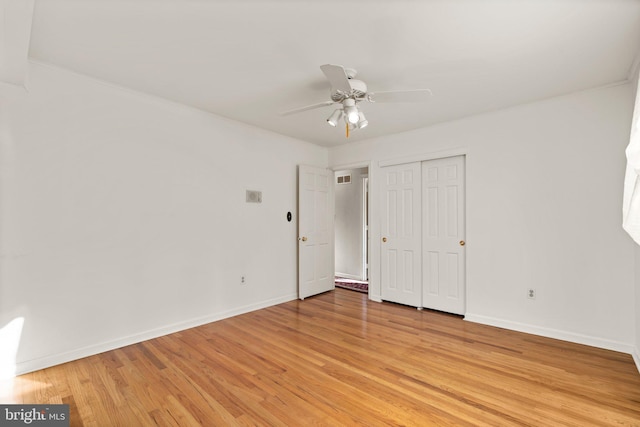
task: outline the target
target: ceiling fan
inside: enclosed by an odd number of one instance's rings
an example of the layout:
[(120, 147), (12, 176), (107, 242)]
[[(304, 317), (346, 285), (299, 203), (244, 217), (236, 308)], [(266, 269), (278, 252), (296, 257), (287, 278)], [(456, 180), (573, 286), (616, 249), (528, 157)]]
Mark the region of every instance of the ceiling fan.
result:
[(327, 123), (335, 128), (341, 119), (345, 119), (347, 138), (350, 130), (361, 129), (368, 125), (368, 121), (360, 110), (358, 104), (364, 101), (373, 103), (392, 102), (424, 102), (431, 96), (431, 91), (427, 89), (397, 91), (367, 92), (367, 85), (362, 81), (354, 78), (357, 74), (356, 70), (333, 64), (325, 64), (320, 67), (331, 85), (330, 100), (287, 111), (280, 113), (284, 116), (335, 104), (341, 104), (327, 119)]

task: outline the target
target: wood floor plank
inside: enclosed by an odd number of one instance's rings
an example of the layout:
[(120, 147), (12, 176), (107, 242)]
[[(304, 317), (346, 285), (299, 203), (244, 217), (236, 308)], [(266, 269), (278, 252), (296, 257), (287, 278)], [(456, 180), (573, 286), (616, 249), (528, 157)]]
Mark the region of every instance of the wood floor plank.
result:
[(640, 426), (640, 375), (629, 355), (467, 322), (458, 316), (393, 304), (369, 302), (365, 294), (340, 289), (301, 301), (293, 301), (39, 371), (0, 384), (2, 403), (69, 403), (72, 426), (250, 426), (325, 425), (329, 426), (436, 425), (475, 426)]

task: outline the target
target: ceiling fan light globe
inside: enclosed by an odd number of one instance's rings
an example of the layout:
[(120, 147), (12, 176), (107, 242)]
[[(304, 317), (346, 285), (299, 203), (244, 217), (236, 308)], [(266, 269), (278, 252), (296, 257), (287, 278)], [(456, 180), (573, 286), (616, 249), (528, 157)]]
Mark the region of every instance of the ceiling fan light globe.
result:
[(361, 129), (366, 128), (364, 127), (368, 126), (368, 120), (365, 118), (364, 113), (360, 112), (359, 115), (359, 120), (357, 124), (358, 128)]
[(343, 101), (344, 111), (345, 115), (346, 115), (345, 119), (348, 123), (355, 124), (359, 121), (359, 111), (357, 107), (354, 99), (348, 98)]
[(347, 119), (349, 123), (353, 124), (357, 124), (360, 119), (359, 113), (357, 109), (358, 108), (353, 107), (352, 109), (351, 107), (347, 113)]
[(336, 127), (338, 123), (342, 116), (342, 110), (338, 109), (336, 109), (327, 120), (327, 122), (330, 126), (335, 127)]

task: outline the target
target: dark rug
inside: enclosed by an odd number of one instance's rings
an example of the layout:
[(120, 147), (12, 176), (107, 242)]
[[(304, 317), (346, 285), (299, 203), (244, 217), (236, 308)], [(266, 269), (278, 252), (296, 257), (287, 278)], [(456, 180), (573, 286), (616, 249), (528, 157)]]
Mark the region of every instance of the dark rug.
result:
[(368, 282), (351, 279), (346, 278), (336, 277), (335, 280), (335, 286), (346, 289), (366, 293), (368, 292)]

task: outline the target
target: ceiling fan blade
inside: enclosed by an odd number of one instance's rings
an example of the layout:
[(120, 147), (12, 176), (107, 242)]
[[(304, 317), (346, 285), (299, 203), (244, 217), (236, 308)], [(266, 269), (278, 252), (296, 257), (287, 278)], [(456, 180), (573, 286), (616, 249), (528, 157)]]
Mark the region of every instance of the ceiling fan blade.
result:
[(315, 104), (282, 112), (280, 114), (281, 116), (285, 116), (313, 109), (319, 108), (330, 105), (334, 104), (334, 102), (332, 101), (326, 101), (324, 102)]
[(329, 81), (333, 90), (339, 90), (346, 94), (347, 93), (351, 92), (351, 86), (347, 75), (343, 66), (338, 65), (326, 64), (320, 67), (322, 71), (326, 77)]
[(375, 92), (368, 93), (368, 99), (372, 102), (425, 102), (432, 96), (432, 92), (428, 89), (422, 89), (418, 90), (393, 91)]

